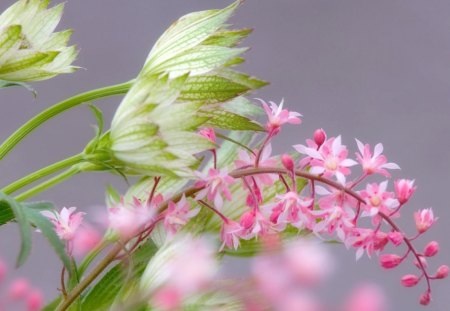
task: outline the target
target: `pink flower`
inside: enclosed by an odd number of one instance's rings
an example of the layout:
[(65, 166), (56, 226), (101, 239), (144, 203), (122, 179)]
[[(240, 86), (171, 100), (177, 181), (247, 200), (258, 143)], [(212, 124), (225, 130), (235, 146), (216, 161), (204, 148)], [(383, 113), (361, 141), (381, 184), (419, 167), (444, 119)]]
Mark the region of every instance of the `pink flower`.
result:
[(167, 209), (165, 213), (164, 222), (164, 227), (171, 237), (177, 232), (185, 225), (187, 224), (190, 219), (196, 216), (199, 212), (200, 208), (191, 209), (191, 207), (184, 194), (181, 199), (176, 203), (170, 201)]
[(416, 188), (414, 185), (414, 180), (402, 179), (398, 180), (396, 180), (394, 184), (396, 193), (397, 199), (400, 203), (401, 204), (405, 204), (410, 198), (414, 192), (415, 192)]
[(402, 244), (404, 240), (404, 237), (402, 233), (397, 231), (393, 231), (388, 233), (388, 237), (389, 241), (391, 241), (393, 245), (398, 246)]
[(365, 215), (374, 216), (381, 212), (388, 214), (394, 210), (399, 206), (399, 202), (394, 198), (394, 193), (386, 191), (388, 185), (388, 181), (384, 181), (379, 184), (375, 183), (369, 184), (368, 183), (365, 190), (361, 191), (361, 197), (366, 200), (366, 204), (364, 207), (366, 211)]
[(421, 295), (420, 300), (420, 304), (423, 305), (428, 305), (430, 303), (431, 299), (431, 295), (428, 289), (426, 292)]
[(208, 174), (198, 173), (197, 174), (200, 180), (195, 183), (195, 187), (200, 188), (205, 188), (198, 192), (195, 198), (196, 200), (200, 200), (207, 196), (208, 200), (213, 202), (216, 208), (221, 209), (223, 205), (223, 201), (222, 194), (227, 200), (231, 201), (232, 199), (231, 193), (228, 187), (234, 182), (234, 178), (228, 175), (228, 171), (225, 169), (220, 170), (212, 168), (208, 170)]
[(210, 141), (215, 144), (216, 142), (216, 137), (215, 132), (213, 128), (202, 128), (199, 132), (200, 135), (204, 137)]
[(345, 185), (346, 180), (345, 176), (350, 174), (351, 172), (349, 168), (357, 164), (356, 161), (347, 158), (348, 154), (347, 148), (341, 144), (341, 135), (336, 138), (329, 138), (317, 151), (315, 148), (307, 147), (301, 144), (292, 146), (300, 153), (307, 155), (311, 166), (310, 173), (319, 175), (323, 175), (326, 177), (336, 176), (337, 180), (343, 185)]
[(345, 240), (345, 244), (347, 247), (352, 246), (358, 249), (356, 253), (356, 259), (358, 260), (361, 258), (365, 251), (370, 258), (373, 253), (377, 252), (382, 251), (389, 241), (386, 233), (379, 230), (375, 231), (371, 229), (365, 228), (354, 228), (348, 235), (347, 239)]
[(310, 212), (319, 218), (321, 218), (321, 222), (314, 222), (312, 228), (313, 232), (318, 234), (323, 233), (333, 234), (336, 233), (338, 238), (342, 241), (344, 241), (347, 239), (347, 235), (353, 230), (354, 226), (354, 222), (355, 214), (353, 209), (336, 205), (331, 208), (326, 210), (317, 210)]
[(270, 109), (268, 104), (262, 99), (258, 99), (261, 103), (267, 115), (268, 119), (266, 126), (266, 130), (273, 135), (275, 135), (279, 132), (282, 125), (287, 123), (294, 124), (301, 124), (301, 114), (297, 112), (291, 112), (286, 109), (283, 109), (284, 100), (282, 100), (279, 106), (270, 100)]
[(416, 225), (417, 231), (421, 234), (425, 232), (436, 222), (438, 218), (435, 218), (433, 212), (431, 208), (427, 209), (420, 210), (414, 213), (414, 217)]
[(76, 257), (81, 257), (85, 255), (96, 247), (101, 242), (102, 238), (101, 234), (97, 230), (90, 226), (82, 226), (77, 231), (72, 241), (72, 245), (71, 246), (73, 255)]
[(447, 277), (449, 273), (450, 268), (446, 265), (441, 265), (438, 269), (435, 277), (438, 279), (443, 279)]
[(387, 269), (391, 269), (396, 267), (402, 262), (403, 258), (395, 254), (384, 254), (380, 256), (380, 264), (383, 268)]
[(270, 221), (264, 217), (260, 211), (256, 209), (252, 209), (252, 210), (245, 213), (241, 216), (240, 220), (240, 224), (242, 227), (241, 238), (248, 240), (255, 237), (264, 236), (271, 231), (272, 231), (272, 227)]
[(82, 223), (85, 212), (79, 212), (75, 213), (77, 207), (71, 207), (68, 209), (65, 207), (63, 207), (59, 214), (54, 211), (42, 211), (41, 213), (50, 220), (53, 224), (56, 232), (60, 239), (67, 241), (72, 240), (77, 230)]
[(19, 300), (25, 298), (25, 297), (31, 288), (28, 280), (24, 278), (18, 278), (13, 281), (9, 287), (8, 294), (8, 298), (14, 300)]
[(236, 250), (239, 247), (240, 243), (240, 236), (243, 230), (242, 226), (239, 223), (232, 220), (226, 220), (228, 221), (224, 221), (221, 229), (220, 236), (223, 243), (221, 247), (220, 251), (223, 250), (224, 246), (226, 246), (231, 249), (232, 248)]
[(401, 169), (398, 165), (394, 163), (387, 163), (386, 156), (382, 155), (383, 149), (383, 145), (380, 143), (375, 146), (373, 156), (370, 149), (370, 145), (366, 144), (365, 145), (357, 139), (356, 140), (358, 147), (360, 153), (356, 153), (357, 158), (359, 163), (362, 165), (363, 171), (365, 174), (370, 175), (376, 173), (380, 174), (387, 177), (390, 177), (390, 175), (386, 169)]
[(143, 230), (145, 226), (152, 222), (157, 213), (157, 206), (152, 202), (142, 202), (136, 198), (134, 198), (132, 203), (128, 203), (122, 202), (108, 209), (109, 227), (117, 233), (123, 239), (129, 238)]
[(408, 274), (408, 275), (403, 276), (401, 280), (401, 284), (406, 287), (411, 287), (416, 286), (420, 279), (417, 276), (412, 274)]
[[(258, 187), (267, 186), (271, 186), (279, 177), (275, 174), (258, 174), (251, 177), (246, 177), (247, 182), (251, 185), (253, 180), (255, 180)], [(236, 168), (246, 168), (255, 166), (255, 162), (256, 158), (255, 154), (247, 152), (248, 151), (240, 150), (238, 156), (240, 157), (235, 162)], [(261, 167), (277, 167), (277, 160), (273, 157), (271, 157), (272, 149), (271, 144), (267, 144), (263, 150), (260, 158), (258, 166)]]
[(292, 190), (276, 197), (278, 202), (266, 205), (262, 208), (271, 214), (269, 218), (272, 223), (276, 225), (277, 230), (284, 230), (287, 224), (291, 224), (298, 228), (308, 227), (315, 221), (311, 215), (309, 207), (312, 203), (312, 199), (302, 197)]
[(313, 136), (315, 144), (319, 147), (326, 141), (327, 135), (326, 137), (326, 132), (321, 128), (319, 129), (318, 129), (314, 132)]
[(42, 294), (39, 290), (33, 289), (28, 295), (27, 299), (26, 297), (27, 310), (30, 311), (37, 311), (41, 310), (41, 309), (44, 304), (44, 299)]

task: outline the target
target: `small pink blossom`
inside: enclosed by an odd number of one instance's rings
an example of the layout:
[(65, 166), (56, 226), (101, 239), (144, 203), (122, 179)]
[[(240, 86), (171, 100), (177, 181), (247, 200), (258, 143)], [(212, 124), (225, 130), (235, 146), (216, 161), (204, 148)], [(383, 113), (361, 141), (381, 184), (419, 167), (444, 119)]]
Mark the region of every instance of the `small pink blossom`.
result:
[(247, 240), (255, 237), (266, 236), (269, 232), (273, 231), (270, 221), (264, 217), (264, 216), (260, 211), (256, 209), (252, 209), (252, 210), (245, 213), (241, 216), (240, 220), (240, 224), (242, 228), (241, 237), (242, 238)]
[(365, 145), (357, 139), (356, 140), (358, 147), (360, 153), (356, 153), (357, 158), (359, 163), (362, 165), (363, 171), (365, 174), (370, 175), (376, 173), (380, 174), (387, 177), (390, 177), (390, 175), (386, 169), (401, 169), (398, 165), (394, 163), (387, 163), (386, 156), (382, 155), (383, 149), (383, 145), (380, 143), (375, 145), (373, 155), (370, 149), (370, 145), (366, 144)]
[(408, 275), (403, 276), (401, 280), (401, 284), (406, 287), (412, 287), (416, 285), (420, 280), (418, 276), (412, 274), (408, 274)]
[(431, 208), (427, 209), (420, 210), (414, 213), (414, 217), (416, 225), (417, 231), (421, 234), (427, 231), (437, 220), (434, 216), (433, 212)]
[(404, 237), (402, 233), (397, 231), (393, 231), (388, 233), (388, 238), (391, 243), (396, 246), (398, 246), (402, 244), (404, 240)]
[(427, 257), (432, 257), (436, 255), (439, 251), (439, 246), (438, 242), (434, 241), (430, 241), (425, 247), (424, 251), (424, 255)]
[(391, 269), (396, 267), (402, 262), (403, 258), (395, 254), (384, 254), (380, 256), (380, 264), (383, 268), (387, 269)]
[(375, 253), (382, 251), (389, 241), (386, 233), (379, 230), (376, 231), (371, 229), (365, 228), (354, 228), (345, 241), (346, 247), (352, 246), (358, 249), (356, 253), (356, 259), (359, 260), (365, 251), (370, 258), (374, 252)]
[(431, 295), (429, 290), (426, 291), (426, 292), (421, 295), (420, 300), (420, 304), (425, 306), (429, 304), (431, 300)]
[(355, 226), (353, 221), (355, 216), (353, 209), (336, 205), (331, 208), (326, 210), (317, 210), (310, 213), (322, 220), (313, 224), (313, 232), (318, 234), (327, 233), (330, 235), (336, 233), (337, 237), (342, 241), (345, 241), (347, 239), (347, 235), (352, 232), (352, 230)]
[(69, 208), (63, 207), (60, 213), (53, 211), (42, 211), (41, 213), (51, 221), (55, 227), (55, 230), (57, 234), (62, 240), (69, 241), (73, 239), (76, 232), (79, 227), (82, 223), (85, 212), (75, 212), (77, 207), (71, 207)]
[(224, 221), (220, 232), (220, 236), (223, 243), (221, 247), (222, 251), (224, 247), (225, 246), (231, 249), (235, 249), (235, 250), (239, 247), (240, 243), (240, 237), (243, 231), (243, 229), (241, 225), (237, 222), (232, 220), (226, 220), (228, 221)]
[(416, 188), (414, 185), (414, 180), (402, 179), (395, 181), (394, 185), (397, 199), (400, 203), (401, 204), (405, 204), (410, 198), (413, 194), (415, 192)]
[(219, 209), (223, 208), (223, 201), (222, 194), (227, 200), (232, 201), (232, 196), (228, 186), (234, 183), (234, 178), (228, 175), (228, 171), (225, 169), (220, 170), (212, 168), (208, 170), (208, 174), (198, 173), (197, 174), (200, 180), (195, 183), (195, 187), (200, 188), (205, 188), (198, 192), (195, 198), (196, 200), (200, 200), (206, 197), (209, 201), (213, 202), (215, 207)]
[(14, 300), (19, 300), (25, 298), (31, 288), (30, 284), (28, 280), (24, 278), (16, 278), (10, 285), (8, 291), (8, 298)]
[(199, 132), (200, 135), (204, 137), (210, 141), (215, 144), (216, 142), (216, 137), (215, 132), (213, 128), (202, 128)]
[(348, 154), (347, 148), (341, 142), (341, 136), (328, 139), (317, 151), (315, 148), (307, 147), (301, 144), (292, 146), (300, 153), (307, 155), (307, 158), (310, 165), (310, 173), (327, 177), (335, 176), (338, 181), (344, 186), (346, 182), (346, 176), (350, 174), (351, 172), (349, 168), (357, 164), (356, 161), (347, 158)]
[(102, 239), (102, 235), (97, 230), (90, 226), (81, 226), (77, 231), (72, 241), (72, 245), (71, 246), (73, 255), (76, 257), (81, 257), (85, 255), (98, 246)]
[(176, 203), (170, 201), (167, 209), (165, 213), (164, 222), (164, 227), (171, 237), (177, 232), (185, 225), (187, 224), (190, 219), (194, 217), (199, 213), (200, 209), (199, 207), (192, 209), (190, 204), (186, 198), (184, 194), (181, 199)]
[(270, 106), (263, 100), (258, 99), (261, 103), (267, 115), (268, 119), (266, 126), (266, 130), (273, 135), (276, 135), (280, 130), (282, 125), (287, 123), (294, 124), (301, 124), (301, 114), (297, 112), (288, 111), (287, 109), (283, 109), (284, 100), (282, 100), (279, 106), (275, 103), (271, 101), (269, 102)]
[(399, 202), (394, 198), (394, 194), (391, 192), (387, 192), (388, 181), (384, 181), (379, 184), (375, 183), (369, 184), (367, 185), (365, 190), (361, 191), (361, 197), (367, 201), (364, 207), (366, 211), (365, 215), (371, 216), (375, 216), (380, 212), (388, 214), (395, 210), (399, 206)]

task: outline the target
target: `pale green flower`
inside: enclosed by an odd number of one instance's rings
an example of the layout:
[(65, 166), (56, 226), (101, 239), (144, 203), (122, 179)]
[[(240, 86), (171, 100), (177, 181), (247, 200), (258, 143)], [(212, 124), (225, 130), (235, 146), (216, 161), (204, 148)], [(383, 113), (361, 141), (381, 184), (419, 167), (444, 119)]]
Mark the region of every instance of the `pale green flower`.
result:
[(64, 6), (60, 4), (48, 9), (49, 0), (19, 0), (0, 15), (0, 80), (16, 82), (46, 80), (59, 74), (72, 72), (77, 68), (71, 65), (77, 55), (76, 46), (66, 46), (73, 31), (69, 30), (58, 32), (53, 32), (60, 21)]

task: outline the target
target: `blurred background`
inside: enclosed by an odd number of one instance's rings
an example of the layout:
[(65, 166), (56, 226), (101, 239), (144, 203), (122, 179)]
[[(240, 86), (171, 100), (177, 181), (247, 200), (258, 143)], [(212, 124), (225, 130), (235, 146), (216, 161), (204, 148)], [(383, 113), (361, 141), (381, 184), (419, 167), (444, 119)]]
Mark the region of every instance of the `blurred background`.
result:
[[(450, 263), (450, 208), (449, 203), (450, 167), (450, 23), (450, 2), (442, 0), (383, 0), (373, 1), (343, 0), (339, 1), (311, 0), (281, 1), (247, 0), (232, 19), (236, 27), (250, 27), (256, 30), (243, 44), (251, 48), (241, 69), (271, 82), (269, 86), (258, 92), (257, 96), (278, 102), (284, 97), (287, 107), (305, 115), (301, 127), (285, 127), (275, 146), (277, 152), (290, 151), (293, 144), (302, 143), (320, 126), (331, 136), (342, 134), (344, 142), (352, 151), (356, 150), (354, 138), (373, 144), (383, 142), (388, 159), (399, 164), (403, 170), (393, 175), (416, 179), (418, 189), (412, 202), (404, 209), (401, 224), (406, 232), (414, 232), (412, 213), (419, 208), (432, 207), (440, 219), (424, 239), (417, 242), (420, 247), (433, 238), (440, 241), (442, 250), (438, 258), (432, 261), (431, 272), (441, 263)], [(173, 20), (191, 11), (224, 7), (232, 1), (183, 0), (83, 1), (68, 0), (60, 29), (71, 28), (75, 30), (72, 40), (80, 48), (80, 55), (75, 64), (84, 68), (73, 74), (34, 84), (39, 96), (35, 99), (25, 89), (9, 88), (0, 90), (1, 119), (0, 140), (5, 138), (28, 119), (50, 105), (80, 92), (129, 80), (138, 73), (152, 45)], [(0, 183), (4, 185), (39, 168), (79, 152), (92, 137), (94, 120), (88, 107), (79, 107), (47, 123), (25, 140), (6, 158), (0, 162)], [(351, 289), (370, 279), (383, 286), (388, 295), (392, 310), (423, 310), (417, 303), (422, 287), (407, 289), (401, 286), (399, 280), (404, 273), (414, 272), (410, 264), (391, 271), (383, 271), (375, 260), (363, 259), (356, 263), (353, 250), (347, 251), (343, 246), (329, 245), (330, 250), (339, 258), (335, 274), (323, 292), (324, 300), (332, 304), (341, 300)], [(97, 173), (80, 175), (41, 195), (37, 199), (53, 200), (58, 207), (74, 205), (85, 211), (104, 202), (104, 186), (109, 183), (122, 190), (127, 186), (117, 177)], [(39, 235), (35, 234), (35, 244), (29, 262), (16, 273), (26, 276), (43, 289), (47, 300), (56, 295), (60, 266), (51, 249)], [(15, 225), (0, 227), (0, 255), (12, 266), (18, 251), (18, 232)], [(450, 310), (450, 284), (447, 280), (434, 283), (433, 301), (428, 310)], [(120, 101), (117, 97), (97, 102), (109, 122)], [(0, 12), (11, 4), (12, 0), (0, 0)], [(237, 272), (240, 265), (233, 260), (232, 265)]]

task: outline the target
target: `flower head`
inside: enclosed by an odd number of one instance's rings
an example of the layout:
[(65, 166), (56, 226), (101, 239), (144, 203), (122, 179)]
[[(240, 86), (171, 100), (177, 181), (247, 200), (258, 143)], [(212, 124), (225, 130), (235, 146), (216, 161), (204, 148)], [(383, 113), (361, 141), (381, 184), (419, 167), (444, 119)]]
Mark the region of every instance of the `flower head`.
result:
[(67, 241), (71, 241), (74, 237), (83, 220), (84, 212), (75, 212), (77, 207), (71, 207), (69, 208), (63, 207), (59, 213), (47, 211), (40, 212), (53, 223), (56, 232), (60, 239)]
[(423, 233), (427, 231), (437, 220), (438, 219), (434, 217), (433, 211), (431, 208), (427, 209), (420, 210), (414, 213), (414, 217), (416, 225), (417, 230), (419, 233)]
[(190, 219), (196, 216), (199, 212), (200, 208), (191, 209), (191, 206), (184, 195), (183, 195), (181, 199), (176, 203), (170, 201), (164, 217), (164, 226), (169, 235), (172, 236), (182, 227), (187, 224)]
[(221, 230), (220, 235), (221, 239), (223, 242), (221, 249), (225, 246), (226, 246), (231, 249), (231, 248), (236, 250), (239, 246), (240, 242), (240, 238), (243, 231), (243, 228), (239, 223), (232, 220), (226, 220), (228, 221), (224, 221)]
[(265, 111), (268, 118), (268, 121), (266, 125), (266, 130), (273, 135), (276, 135), (280, 130), (282, 125), (287, 123), (292, 124), (301, 124), (301, 114), (297, 112), (288, 111), (287, 109), (283, 109), (284, 100), (281, 101), (280, 106), (269, 100), (270, 107), (263, 99), (258, 99), (261, 103)]
[(399, 206), (399, 202), (394, 198), (394, 194), (391, 192), (387, 192), (388, 181), (384, 181), (379, 184), (375, 183), (369, 184), (367, 185), (365, 190), (361, 191), (361, 197), (366, 200), (365, 209), (368, 216), (374, 216), (381, 212), (388, 214), (392, 211)]
[(70, 65), (78, 55), (75, 46), (66, 46), (69, 40), (72, 32), (69, 30), (55, 33), (54, 30), (58, 24), (62, 14), (64, 5), (60, 4), (51, 8), (47, 8), (49, 1), (41, 0), (19, 0), (0, 15), (0, 80), (13, 81), (35, 81), (48, 79), (62, 73), (71, 73), (77, 68)]
[(387, 163), (386, 156), (382, 155), (383, 149), (383, 144), (379, 143), (375, 145), (373, 155), (371, 151), (370, 145), (366, 144), (365, 145), (357, 139), (356, 140), (358, 147), (360, 153), (356, 153), (357, 158), (359, 163), (362, 165), (363, 171), (365, 174), (370, 175), (376, 173), (380, 174), (387, 177), (390, 177), (390, 175), (386, 169), (401, 169), (398, 165), (394, 163)]
[(416, 188), (414, 185), (414, 180), (402, 179), (398, 180), (396, 180), (394, 184), (395, 188), (396, 197), (400, 204), (405, 204), (410, 198), (413, 194), (415, 192)]
[(207, 174), (197, 173), (197, 176), (201, 179), (195, 183), (195, 186), (199, 188), (205, 188), (198, 192), (195, 198), (197, 200), (203, 199), (205, 196), (209, 200), (213, 202), (216, 208), (221, 209), (223, 205), (223, 201), (222, 194), (227, 200), (231, 201), (232, 197), (230, 192), (229, 187), (235, 181), (232, 177), (228, 175), (228, 171), (225, 169), (220, 170), (211, 168)]

